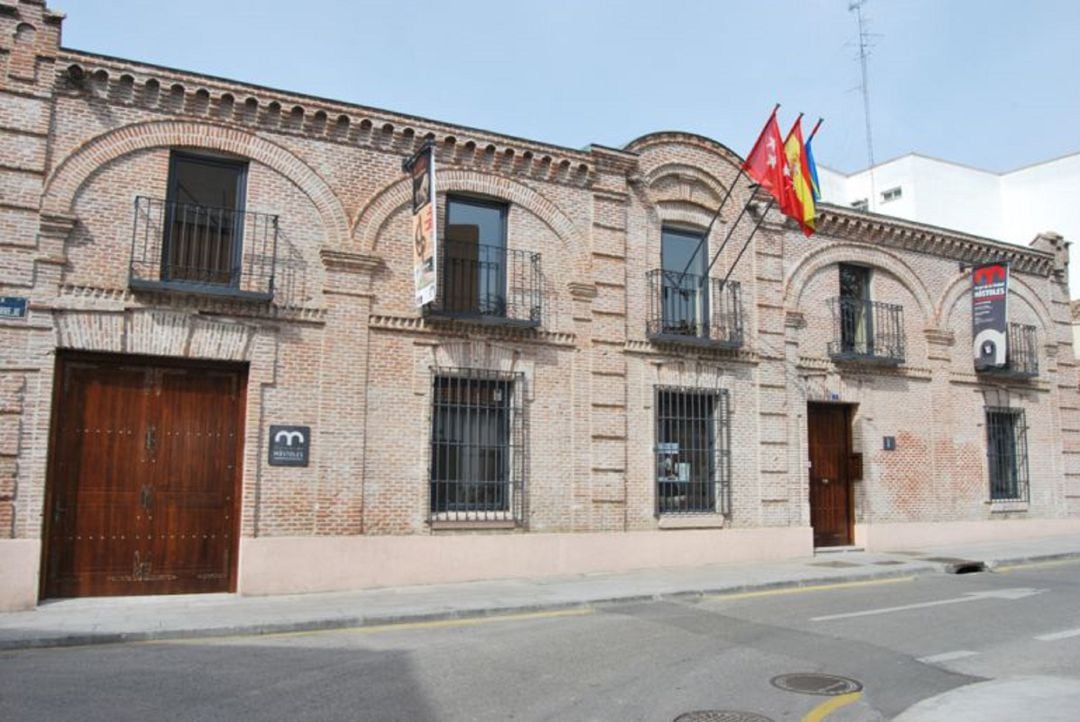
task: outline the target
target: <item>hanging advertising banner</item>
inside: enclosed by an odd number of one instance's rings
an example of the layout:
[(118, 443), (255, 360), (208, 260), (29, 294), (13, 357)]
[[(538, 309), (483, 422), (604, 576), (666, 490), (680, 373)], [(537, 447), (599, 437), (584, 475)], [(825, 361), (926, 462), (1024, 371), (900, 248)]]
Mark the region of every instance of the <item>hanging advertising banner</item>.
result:
[(435, 300), (437, 285), (437, 225), (435, 209), (436, 203), (434, 149), (432, 145), (425, 145), (418, 153), (405, 163), (405, 168), (412, 180), (412, 228), (415, 293), (416, 306), (421, 307)]
[(983, 264), (972, 270), (972, 309), (974, 366), (977, 371), (1004, 368), (1007, 363), (1007, 335), (1008, 265), (1004, 263)]

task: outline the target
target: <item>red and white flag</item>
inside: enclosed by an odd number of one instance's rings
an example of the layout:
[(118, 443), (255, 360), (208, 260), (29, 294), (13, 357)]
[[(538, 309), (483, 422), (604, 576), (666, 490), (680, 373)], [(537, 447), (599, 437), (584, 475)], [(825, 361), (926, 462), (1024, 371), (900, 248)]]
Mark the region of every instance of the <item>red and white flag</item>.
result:
[(792, 183), (792, 175), (789, 169), (774, 109), (752, 150), (744, 162), (743, 167), (750, 177), (775, 198), (782, 212), (788, 215), (796, 215), (800, 208)]

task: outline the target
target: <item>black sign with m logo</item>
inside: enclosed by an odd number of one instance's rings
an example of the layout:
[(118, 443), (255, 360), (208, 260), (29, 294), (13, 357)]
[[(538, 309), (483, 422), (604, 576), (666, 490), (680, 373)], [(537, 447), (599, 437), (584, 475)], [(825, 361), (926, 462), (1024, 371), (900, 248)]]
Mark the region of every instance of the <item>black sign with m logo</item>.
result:
[(268, 464), (275, 466), (298, 466), (305, 467), (309, 465), (310, 447), (310, 426), (270, 425), (269, 453)]

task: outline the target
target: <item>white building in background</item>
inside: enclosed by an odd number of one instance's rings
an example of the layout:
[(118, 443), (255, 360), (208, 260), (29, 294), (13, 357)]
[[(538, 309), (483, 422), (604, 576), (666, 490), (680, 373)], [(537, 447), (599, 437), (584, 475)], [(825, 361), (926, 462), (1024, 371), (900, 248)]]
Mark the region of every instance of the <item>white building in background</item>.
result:
[(826, 202), (957, 230), (993, 239), (1026, 246), (1040, 233), (1052, 231), (1072, 242), (1069, 282), (1071, 297), (1080, 297), (1080, 237), (1080, 152), (1003, 173), (997, 173), (911, 153), (849, 175), (819, 166), (822, 199)]

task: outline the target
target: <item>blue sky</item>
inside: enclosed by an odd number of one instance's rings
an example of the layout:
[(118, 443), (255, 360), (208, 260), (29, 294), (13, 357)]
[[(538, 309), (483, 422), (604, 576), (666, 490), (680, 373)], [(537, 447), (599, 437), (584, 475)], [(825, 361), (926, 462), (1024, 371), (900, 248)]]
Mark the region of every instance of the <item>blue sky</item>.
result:
[[(572, 147), (596, 143), (618, 147), (643, 134), (670, 128), (709, 135), (745, 156), (774, 102), (782, 102), (781, 123), (785, 129), (798, 111), (827, 120), (814, 144), (818, 163), (849, 172), (867, 165), (855, 18), (846, 0), (762, 0), (758, 2), (599, 0), (458, 0), (454, 1), (347, 0), (50, 0), (50, 6), (66, 12), (63, 45), (478, 127)], [(1080, 41), (1080, 4), (1072, 0), (867, 0), (865, 13), (875, 36), (869, 68), (874, 154), (878, 162), (912, 151), (1000, 172), (1080, 150)]]

